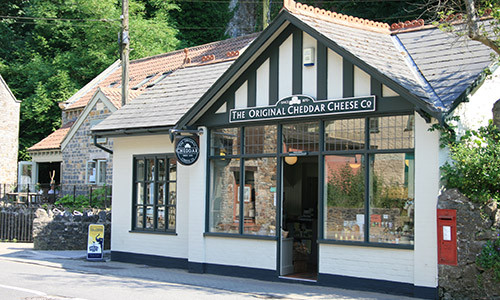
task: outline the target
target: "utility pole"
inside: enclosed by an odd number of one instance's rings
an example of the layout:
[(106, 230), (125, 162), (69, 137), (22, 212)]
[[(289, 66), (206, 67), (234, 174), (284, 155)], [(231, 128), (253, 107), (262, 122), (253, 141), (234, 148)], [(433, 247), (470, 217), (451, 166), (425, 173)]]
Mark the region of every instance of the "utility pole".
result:
[(269, 22), (269, 17), (270, 7), (269, 9), (270, 4), (270, 0), (263, 0), (263, 30), (268, 26)]
[(129, 99), (129, 52), (130, 48), (129, 29), (129, 7), (128, 0), (122, 0), (122, 13), (121, 20), (122, 18), (121, 40), (120, 38), (121, 46), (121, 52), (122, 74), (122, 107), (128, 103)]

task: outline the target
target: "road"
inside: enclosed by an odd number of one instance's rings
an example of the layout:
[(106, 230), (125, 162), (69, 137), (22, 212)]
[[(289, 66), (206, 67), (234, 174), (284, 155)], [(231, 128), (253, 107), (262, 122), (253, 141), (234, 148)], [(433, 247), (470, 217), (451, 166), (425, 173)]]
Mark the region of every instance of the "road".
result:
[(83, 251), (34, 251), (31, 244), (12, 244), (0, 243), (0, 299), (5, 300), (60, 300), (90, 300), (115, 299), (119, 300), (138, 299), (201, 300), (280, 299), (318, 299), (346, 299), (380, 300), (413, 299), (405, 297), (306, 285), (277, 282), (268, 282), (241, 278), (189, 273), (185, 270), (158, 268), (141, 265), (121, 263), (109, 261), (99, 262), (92, 262), (85, 260)]

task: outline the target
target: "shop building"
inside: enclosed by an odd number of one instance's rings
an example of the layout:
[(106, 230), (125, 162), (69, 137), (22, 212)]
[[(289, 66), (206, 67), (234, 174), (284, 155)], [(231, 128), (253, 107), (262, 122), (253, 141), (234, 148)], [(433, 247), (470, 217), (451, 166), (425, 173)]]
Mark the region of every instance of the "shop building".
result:
[[(456, 38), (418, 20), (399, 27), (355, 18), (321, 10), (286, 0), (284, 9), (270, 26), (257, 37), (235, 61), (216, 59), (177, 70), (129, 105), (124, 106), (94, 128), (94, 136), (114, 138), (112, 260), (182, 268), (192, 271), (258, 278), (268, 280), (300, 280), (314, 284), (379, 291), (428, 298), (437, 298), (437, 260), (436, 203), (440, 192), (439, 165), (445, 157), (439, 146), (439, 134), (428, 129), (465, 104), (461, 103), (477, 92), (473, 87), (490, 85), (480, 73), (492, 64), (488, 48), (474, 42), (451, 43)], [(500, 93), (495, 92), (477, 98), (489, 112)]]

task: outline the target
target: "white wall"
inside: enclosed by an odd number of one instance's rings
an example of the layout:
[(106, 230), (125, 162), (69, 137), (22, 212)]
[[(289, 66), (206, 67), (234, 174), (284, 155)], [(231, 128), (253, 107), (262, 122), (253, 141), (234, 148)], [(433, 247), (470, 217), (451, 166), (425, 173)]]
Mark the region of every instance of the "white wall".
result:
[(424, 119), (415, 113), (415, 213), (415, 236), (414, 259), (415, 264), (414, 271), (415, 286), (433, 287), (437, 287), (437, 224), (436, 217), (437, 201), (439, 193), (440, 176), (439, 171), (439, 133), (435, 131), (430, 133), (428, 130), (431, 124), (427, 124)]
[(182, 180), (190, 177), (184, 168), (178, 167), (177, 198), (176, 235), (169, 235), (138, 233), (131, 233), (132, 201), (132, 189), (133, 155), (168, 153), (173, 153), (174, 149), (168, 135), (153, 135), (153, 136), (114, 138), (113, 196), (111, 250), (181, 258), (187, 258), (188, 248), (188, 190), (187, 185), (190, 182)]
[(369, 247), (362, 247), (339, 245), (320, 244), (319, 251), (320, 262), (319, 265), (319, 272), (322, 273), (353, 277), (374, 279), (408, 283), (413, 283), (414, 266), (413, 259), (413, 250), (408, 250), (392, 249)]
[(328, 67), (327, 80), (328, 84), (327, 91), (328, 99), (335, 99), (343, 97), (343, 58), (339, 55), (330, 49), (328, 49), (328, 54), (327, 61)]
[(293, 57), (293, 35), (290, 35), (279, 47), (279, 76), (278, 93), (279, 99), (292, 95), (292, 89)]
[(206, 237), (206, 263), (227, 265), (275, 270), (276, 270), (276, 241), (270, 240), (263, 240), (239, 238), (210, 237)]
[(270, 68), (270, 60), (268, 59), (257, 69), (256, 74), (256, 106), (268, 106), (269, 102)]
[(304, 66), (303, 62), (301, 62), (302, 66), (302, 94), (309, 95), (316, 99), (317, 93), (317, 41), (311, 36), (304, 32), (303, 35), (303, 41), (302, 50), (306, 48), (314, 48), (314, 66)]

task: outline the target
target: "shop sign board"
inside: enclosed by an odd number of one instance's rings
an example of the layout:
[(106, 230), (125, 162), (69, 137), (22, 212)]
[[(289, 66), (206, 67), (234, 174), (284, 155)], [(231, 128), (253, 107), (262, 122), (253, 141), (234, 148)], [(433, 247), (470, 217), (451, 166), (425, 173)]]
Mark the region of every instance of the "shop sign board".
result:
[(87, 256), (87, 260), (103, 260), (104, 236), (104, 224), (90, 224), (88, 230), (88, 237)]
[(316, 101), (311, 97), (306, 95), (295, 95), (283, 98), (276, 103), (276, 105), (260, 107), (254, 107), (238, 109), (231, 109), (229, 119), (230, 123), (277, 119), (304, 117), (327, 115), (367, 112), (375, 111), (376, 105), (376, 100), (375, 96), (356, 97), (336, 99)]
[(182, 137), (179, 141), (178, 139), (175, 149), (175, 153), (178, 160), (181, 164), (188, 166), (194, 164), (197, 160), (199, 156), (199, 146), (196, 140), (190, 137)]

